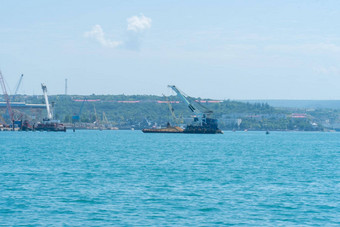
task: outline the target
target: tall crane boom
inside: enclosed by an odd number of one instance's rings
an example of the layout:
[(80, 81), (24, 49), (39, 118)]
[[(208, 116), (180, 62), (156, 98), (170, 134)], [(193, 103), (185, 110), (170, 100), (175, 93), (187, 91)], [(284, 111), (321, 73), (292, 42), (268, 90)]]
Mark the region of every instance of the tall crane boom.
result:
[(23, 78), (23, 74), (21, 74), (21, 76), (16, 87), (14, 95), (17, 95), (17, 93), (21, 84)]
[(49, 103), (47, 93), (47, 88), (45, 84), (41, 84), (41, 85), (43, 92), (45, 100), (46, 107), (47, 111), (47, 118), (48, 120), (52, 120), (53, 116), (52, 117), (52, 112), (51, 112)]
[(87, 99), (85, 96), (84, 99), (82, 101), (81, 106), (79, 110), (78, 115), (74, 114), (74, 116), (72, 116), (72, 120), (74, 123), (78, 121), (80, 121), (80, 117), (85, 103), (87, 100)]
[(190, 110), (194, 113), (199, 114), (201, 114), (201, 112), (194, 107), (187, 99), (181, 91), (174, 85), (169, 85), (167, 86), (174, 90), (179, 97), (182, 98), (182, 99), (186, 104)]
[(11, 121), (12, 123), (14, 120), (14, 113), (12, 111), (10, 103), (10, 99), (7, 92), (3, 76), (0, 70), (0, 81), (2, 88), (4, 96), (4, 100), (5, 99), (8, 111)]

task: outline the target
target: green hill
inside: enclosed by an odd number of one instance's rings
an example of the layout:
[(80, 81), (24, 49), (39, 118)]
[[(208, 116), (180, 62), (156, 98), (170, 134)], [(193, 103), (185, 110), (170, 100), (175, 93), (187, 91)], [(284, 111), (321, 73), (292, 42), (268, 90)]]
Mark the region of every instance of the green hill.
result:
[[(183, 102), (176, 96), (165, 98), (160, 96), (150, 95), (91, 95), (87, 96), (73, 95), (49, 95), (50, 103), (55, 102), (55, 117), (65, 123), (72, 123), (72, 116), (78, 115), (82, 106), (80, 121), (86, 123), (101, 122), (106, 118), (114, 126), (121, 128), (129, 128), (133, 127), (137, 129), (151, 127), (155, 125), (160, 126), (165, 126), (167, 122), (173, 124), (187, 124), (191, 122), (192, 114)], [(322, 124), (309, 113), (301, 112), (302, 115), (292, 115), (292, 110), (281, 108), (275, 108), (265, 103), (248, 103), (228, 100), (218, 101), (209, 99), (205, 100), (198, 98), (191, 98), (192, 102), (200, 108), (198, 103), (214, 111), (214, 117), (218, 119), (220, 128), (224, 130), (242, 130), (246, 129), (251, 130), (323, 130)], [(12, 101), (23, 101), (27, 103), (44, 103), (43, 95), (39, 96), (20, 96), (12, 97)], [(172, 105), (177, 121), (173, 117), (166, 102), (167, 100), (173, 102)], [(37, 120), (43, 116), (39, 116)]]

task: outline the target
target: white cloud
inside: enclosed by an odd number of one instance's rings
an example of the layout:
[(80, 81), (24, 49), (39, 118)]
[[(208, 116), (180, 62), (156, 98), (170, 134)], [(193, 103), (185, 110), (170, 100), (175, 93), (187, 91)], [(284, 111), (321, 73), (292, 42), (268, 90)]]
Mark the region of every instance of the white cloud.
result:
[(97, 40), (102, 46), (111, 48), (115, 48), (122, 44), (122, 42), (118, 41), (114, 41), (106, 38), (104, 33), (103, 30), (100, 25), (95, 25), (90, 32), (85, 32), (85, 37), (93, 38)]
[(134, 16), (127, 19), (128, 24), (127, 29), (129, 31), (140, 32), (151, 27), (151, 22), (152, 22), (151, 18), (146, 17), (143, 15), (139, 15), (141, 16)]
[(285, 52), (290, 52), (297, 51), (309, 53), (314, 53), (329, 52), (327, 53), (333, 52), (335, 53), (340, 52), (340, 46), (334, 44), (328, 43), (317, 43), (313, 44), (297, 44), (289, 45), (291, 44), (275, 45), (269, 45), (265, 48), (268, 50), (280, 51)]
[(151, 28), (151, 22), (152, 22), (151, 18), (149, 18), (141, 14), (141, 15), (137, 16), (133, 16), (129, 18), (127, 18), (127, 32), (125, 40), (121, 41), (117, 41), (107, 38), (101, 26), (97, 24), (92, 29), (92, 30), (84, 33), (84, 36), (88, 38), (92, 38), (99, 42), (102, 46), (111, 48), (115, 48), (119, 46), (123, 46), (128, 49), (133, 50), (139, 50), (141, 43), (142, 32), (147, 29)]
[(314, 71), (320, 74), (340, 74), (340, 69), (338, 67), (332, 66), (326, 67), (320, 66), (322, 67), (318, 67), (314, 68)]

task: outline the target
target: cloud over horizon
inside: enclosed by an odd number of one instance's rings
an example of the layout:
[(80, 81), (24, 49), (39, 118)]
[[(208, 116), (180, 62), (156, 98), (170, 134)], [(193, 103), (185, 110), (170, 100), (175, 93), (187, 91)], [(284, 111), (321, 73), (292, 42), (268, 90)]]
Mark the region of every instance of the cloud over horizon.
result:
[(127, 18), (127, 33), (126, 40), (124, 41), (116, 41), (106, 38), (106, 36), (102, 28), (99, 24), (93, 26), (92, 30), (84, 33), (84, 36), (88, 38), (92, 38), (94, 39), (98, 42), (104, 47), (112, 48), (116, 48), (123, 45), (128, 49), (133, 50), (139, 50), (141, 41), (140, 38), (142, 32), (147, 29), (150, 29), (152, 20), (142, 14), (138, 15), (140, 16), (133, 16), (129, 18)]
[(115, 48), (122, 44), (122, 42), (120, 41), (114, 41), (106, 38), (103, 30), (100, 25), (97, 25), (93, 26), (92, 30), (88, 32), (85, 32), (85, 37), (93, 38), (99, 42), (102, 46), (111, 48)]

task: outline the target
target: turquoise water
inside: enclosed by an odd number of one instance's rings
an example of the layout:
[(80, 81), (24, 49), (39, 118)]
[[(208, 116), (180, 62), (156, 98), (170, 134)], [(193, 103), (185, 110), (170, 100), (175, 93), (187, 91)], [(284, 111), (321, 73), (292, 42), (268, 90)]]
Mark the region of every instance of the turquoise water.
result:
[(268, 136), (263, 132), (226, 132), (222, 135), (148, 134), (144, 134), (139, 131), (78, 131), (74, 133), (70, 131), (66, 133), (40, 132), (0, 132), (0, 225), (12, 226), (18, 225), (123, 226), (216, 226), (220, 225), (253, 226), (340, 226), (340, 133), (271, 132)]

